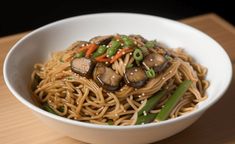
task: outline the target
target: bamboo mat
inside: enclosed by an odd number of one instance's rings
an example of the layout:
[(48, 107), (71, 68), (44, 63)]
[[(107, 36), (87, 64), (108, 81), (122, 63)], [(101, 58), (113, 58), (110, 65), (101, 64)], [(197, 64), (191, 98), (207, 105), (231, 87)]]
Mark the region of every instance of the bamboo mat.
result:
[[(58, 133), (48, 128), (36, 117), (32, 114), (30, 110), (14, 98), (7, 88), (3, 80), (3, 75), (2, 70), (4, 58), (11, 47), (22, 37), (29, 32), (23, 33), (0, 38), (0, 69), (1, 67), (0, 76), (0, 144), (83, 144), (83, 143)], [(155, 144), (180, 144), (184, 143), (197, 144), (235, 144), (235, 100), (235, 81), (233, 77), (232, 83), (222, 99), (211, 108), (195, 123), (193, 125), (182, 132), (176, 135)], [(235, 30), (233, 26), (215, 14), (208, 14), (185, 19), (179, 21), (190, 25), (206, 33), (220, 43), (228, 53), (233, 64), (233, 70), (234, 72), (235, 56)]]

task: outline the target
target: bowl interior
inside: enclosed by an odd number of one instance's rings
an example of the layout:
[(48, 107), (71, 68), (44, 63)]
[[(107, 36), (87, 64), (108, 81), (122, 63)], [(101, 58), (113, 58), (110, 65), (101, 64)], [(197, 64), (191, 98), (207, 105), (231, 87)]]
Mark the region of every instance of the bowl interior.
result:
[(206, 78), (210, 81), (210, 86), (207, 91), (208, 99), (202, 102), (197, 106), (201, 109), (211, 103), (214, 103), (224, 92), (228, 86), (232, 75), (231, 63), (227, 55), (220, 45), (208, 36), (197, 30), (183, 24), (162, 18), (150, 16), (134, 14), (114, 13), (110, 13), (108, 14), (98, 14), (81, 16), (68, 19), (53, 23), (36, 30), (31, 33), (18, 42), (11, 50), (6, 58), (4, 66), (4, 77), (7, 84), (11, 91), (18, 99), (23, 100), (32, 104), (31, 94), (29, 86), (30, 77), (35, 63), (46, 61), (52, 52), (64, 49), (77, 40), (88, 40), (93, 37), (98, 35), (113, 34), (117, 33), (124, 34), (139, 34), (148, 39), (156, 39), (160, 42), (165, 44), (169, 47), (174, 48), (182, 48), (196, 59), (197, 62), (208, 68), (208, 73)]

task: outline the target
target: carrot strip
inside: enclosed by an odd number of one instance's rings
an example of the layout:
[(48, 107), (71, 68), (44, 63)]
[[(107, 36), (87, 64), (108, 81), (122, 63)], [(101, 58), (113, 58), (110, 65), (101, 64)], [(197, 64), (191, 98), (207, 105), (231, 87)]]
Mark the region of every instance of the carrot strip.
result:
[(127, 53), (133, 51), (133, 50), (134, 49), (130, 48), (126, 47), (128, 48), (124, 48), (117, 52), (115, 56), (111, 59), (110, 63), (112, 63)]
[(107, 54), (106, 53), (100, 56), (95, 58), (96, 61), (99, 62), (109, 62), (110, 60), (111, 59), (106, 57)]
[(98, 45), (93, 43), (94, 44), (91, 44), (87, 45), (88, 49), (87, 47), (86, 55), (84, 56), (89, 57), (98, 47)]

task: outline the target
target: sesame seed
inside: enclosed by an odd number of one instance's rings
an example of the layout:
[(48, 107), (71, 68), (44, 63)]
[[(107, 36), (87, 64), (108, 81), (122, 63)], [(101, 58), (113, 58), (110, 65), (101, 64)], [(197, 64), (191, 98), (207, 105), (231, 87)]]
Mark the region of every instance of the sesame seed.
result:
[(123, 42), (122, 44), (121, 42), (121, 46), (124, 46)]
[(143, 96), (139, 95), (138, 95), (139, 98)]
[(113, 78), (115, 78), (114, 74), (112, 77)]
[(114, 115), (118, 117), (118, 114), (117, 113)]
[(108, 64), (110, 62), (105, 62), (105, 64)]
[(154, 59), (150, 59), (151, 63), (153, 60)]
[(148, 116), (147, 115), (146, 111), (143, 111), (144, 116)]
[(126, 52), (122, 52), (123, 56), (125, 53)]
[(133, 75), (135, 73), (131, 72), (130, 75)]
[(142, 122), (141, 125), (144, 125), (146, 123)]
[(172, 71), (169, 71), (169, 73), (172, 73)]
[(133, 95), (130, 95), (130, 99), (133, 99)]
[(137, 43), (138, 42), (134, 41), (134, 44), (137, 45)]
[(165, 77), (162, 77), (163, 80), (165, 80)]
[(131, 56), (133, 53), (130, 53)]
[(117, 53), (119, 54), (120, 53), (120, 49)]
[(121, 41), (118, 39), (116, 39), (116, 41)]
[(133, 71), (137, 72), (139, 70), (136, 69)]
[(86, 45), (84, 44), (81, 45), (82, 47)]
[(145, 102), (143, 101), (142, 99), (141, 104)]
[(115, 57), (113, 56), (110, 58), (113, 59)]
[(109, 55), (106, 55), (106, 57), (109, 57)]
[(146, 95), (144, 94), (146, 93), (142, 93), (142, 96)]
[(139, 89), (136, 88), (133, 90), (137, 91)]

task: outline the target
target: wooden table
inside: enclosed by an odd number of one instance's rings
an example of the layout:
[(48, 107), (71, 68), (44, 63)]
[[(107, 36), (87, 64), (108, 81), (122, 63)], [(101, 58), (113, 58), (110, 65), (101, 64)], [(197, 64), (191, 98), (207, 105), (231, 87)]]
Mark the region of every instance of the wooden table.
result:
[[(0, 144), (47, 144), (51, 143), (56, 144), (83, 144), (81, 142), (60, 134), (48, 128), (37, 118), (22, 104), (11, 94), (4, 83), (2, 71), (3, 62), (6, 54), (13, 45), (14, 44), (27, 33), (22, 33), (14, 35), (0, 38), (0, 65), (1, 69), (0, 74)], [(233, 79), (229, 88), (222, 99), (206, 112), (197, 122), (187, 129), (180, 133), (174, 136), (157, 143), (159, 144), (181, 144), (185, 143), (196, 144), (226, 144), (235, 143), (235, 86), (235, 80)], [(228, 53), (233, 64), (233, 68), (234, 70), (235, 58), (235, 31), (234, 27), (216, 15), (214, 14), (208, 14), (181, 20), (181, 22), (191, 25), (208, 34), (220, 43)]]

